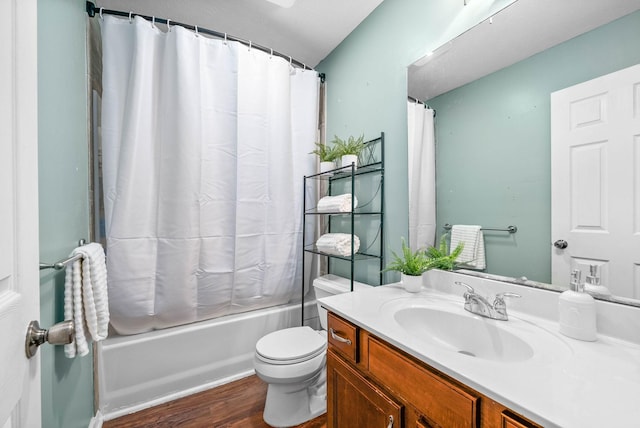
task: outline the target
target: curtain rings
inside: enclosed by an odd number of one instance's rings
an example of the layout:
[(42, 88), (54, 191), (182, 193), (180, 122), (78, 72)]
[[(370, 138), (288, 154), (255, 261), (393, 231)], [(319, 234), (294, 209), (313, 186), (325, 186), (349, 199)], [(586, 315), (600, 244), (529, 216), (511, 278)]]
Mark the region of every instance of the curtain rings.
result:
[(195, 33), (197, 37), (199, 36), (199, 32), (198, 27), (197, 25), (194, 26), (195, 30)]
[(129, 13), (129, 23), (132, 23), (132, 16), (133, 14), (131, 10)]
[(270, 60), (273, 56), (273, 48), (271, 48), (270, 51)]
[(169, 33), (171, 30), (170, 24), (171, 20), (171, 19), (167, 19), (167, 26)]
[(248, 51), (251, 52), (252, 45), (252, 41), (250, 39), (249, 42)]
[(224, 36), (224, 44), (227, 45), (227, 34), (225, 31)]
[(104, 20), (103, 13), (103, 9), (105, 8), (101, 7), (100, 6), (99, 15), (101, 20)]
[(155, 16), (152, 16), (152, 19), (151, 24), (152, 28), (155, 28)]

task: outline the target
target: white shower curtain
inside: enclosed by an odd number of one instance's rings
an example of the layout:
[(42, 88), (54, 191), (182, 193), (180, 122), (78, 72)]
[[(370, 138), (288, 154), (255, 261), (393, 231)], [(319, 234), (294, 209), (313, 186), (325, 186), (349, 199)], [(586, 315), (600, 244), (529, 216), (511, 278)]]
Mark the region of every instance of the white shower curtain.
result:
[(435, 244), (436, 224), (435, 152), (434, 111), (418, 103), (408, 101), (408, 173), (409, 207), (409, 246), (414, 250), (427, 247)]
[(312, 172), (316, 162), (310, 154), (317, 131), (318, 73), (291, 68), (290, 62), (237, 43), (206, 38), (178, 26), (165, 33), (137, 16), (132, 22), (105, 15), (102, 26), (103, 46), (103, 91), (102, 124), (103, 165), (111, 323), (120, 334), (132, 334), (288, 302), (300, 295), (301, 279), (302, 176)]

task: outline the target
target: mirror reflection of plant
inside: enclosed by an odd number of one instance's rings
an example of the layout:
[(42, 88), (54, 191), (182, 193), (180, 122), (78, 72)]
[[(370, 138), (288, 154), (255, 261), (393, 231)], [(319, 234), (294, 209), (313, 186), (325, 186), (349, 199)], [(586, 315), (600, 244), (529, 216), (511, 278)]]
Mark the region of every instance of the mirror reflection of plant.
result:
[(461, 242), (449, 255), (446, 239), (446, 235), (442, 235), (438, 248), (432, 246), (425, 250), (421, 249), (413, 251), (406, 244), (404, 237), (402, 240), (402, 257), (392, 250), (393, 259), (382, 272), (393, 271), (397, 271), (409, 276), (418, 276), (427, 271), (432, 269), (453, 270), (457, 265), (456, 260), (462, 252), (464, 246)]
[(464, 247), (464, 243), (460, 242), (453, 251), (449, 253), (446, 239), (447, 235), (442, 235), (438, 248), (431, 246), (426, 250), (426, 254), (428, 261), (426, 270), (434, 269), (449, 270), (453, 270), (457, 265), (456, 260), (462, 252)]
[(367, 144), (364, 141), (364, 135), (357, 138), (350, 136), (345, 140), (342, 139), (335, 135), (332, 141), (334, 150), (337, 152), (337, 157), (348, 155), (359, 155), (363, 151)]
[(335, 146), (332, 146), (318, 142), (316, 142), (315, 144), (316, 148), (309, 154), (316, 154), (319, 158), (320, 162), (332, 162), (336, 160), (340, 156), (337, 151)]

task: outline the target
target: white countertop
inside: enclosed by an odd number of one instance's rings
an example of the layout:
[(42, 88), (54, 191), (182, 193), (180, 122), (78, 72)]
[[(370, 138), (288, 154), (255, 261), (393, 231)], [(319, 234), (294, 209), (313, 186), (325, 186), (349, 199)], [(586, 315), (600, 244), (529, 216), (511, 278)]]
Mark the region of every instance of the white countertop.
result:
[[(549, 339), (546, 343), (550, 349), (536, 350), (537, 340), (527, 340), (537, 352), (533, 358), (518, 362), (499, 362), (470, 357), (433, 345), (409, 333), (394, 321), (389, 307), (391, 301), (428, 301), (447, 306), (458, 305), (461, 311), (464, 303), (461, 293), (453, 294), (427, 288), (418, 293), (407, 293), (398, 283), (320, 299), (322, 306), (365, 329), (422, 361), (546, 427), (578, 428), (595, 427), (629, 428), (640, 427), (640, 345), (599, 334), (597, 342), (582, 342), (559, 334), (557, 322), (516, 310), (509, 310), (510, 321), (496, 321), (510, 323), (514, 326), (532, 329), (541, 328), (541, 334)], [(521, 308), (527, 304), (518, 298)]]

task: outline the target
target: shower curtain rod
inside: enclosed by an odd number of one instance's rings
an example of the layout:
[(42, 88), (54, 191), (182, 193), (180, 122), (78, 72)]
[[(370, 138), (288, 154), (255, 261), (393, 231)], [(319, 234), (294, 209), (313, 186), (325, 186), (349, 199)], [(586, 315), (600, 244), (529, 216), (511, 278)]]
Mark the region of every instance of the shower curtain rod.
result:
[(433, 117), (437, 116), (436, 115), (436, 110), (432, 108), (427, 104), (426, 103), (415, 98), (410, 96), (407, 96), (407, 99), (412, 102), (414, 102), (418, 104), (421, 104), (426, 108), (433, 110)]
[[(95, 17), (96, 13), (100, 16), (107, 14), (123, 17), (132, 18), (138, 16), (146, 20), (163, 24), (167, 24), (173, 26), (180, 26), (189, 30), (210, 35), (222, 39), (239, 42), (247, 46), (282, 58), (290, 61), (290, 63), (300, 68), (307, 70), (314, 70), (301, 62), (296, 60), (289, 56), (281, 53), (269, 48), (239, 38), (234, 36), (200, 27), (175, 21), (169, 19), (153, 17), (131, 12), (126, 12), (107, 9), (101, 7), (97, 7), (93, 2), (86, 1), (86, 12), (91, 17)], [(319, 76), (322, 82), (324, 82), (325, 76), (323, 72)]]

